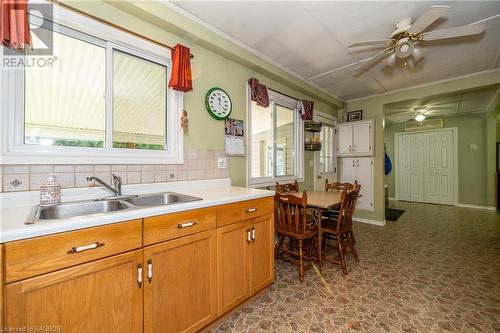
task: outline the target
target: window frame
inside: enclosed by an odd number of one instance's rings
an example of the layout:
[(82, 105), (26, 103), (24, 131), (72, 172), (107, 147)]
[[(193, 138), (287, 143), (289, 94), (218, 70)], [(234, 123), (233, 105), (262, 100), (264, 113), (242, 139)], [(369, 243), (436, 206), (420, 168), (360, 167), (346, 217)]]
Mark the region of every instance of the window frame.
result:
[[(166, 111), (166, 150), (148, 150), (121, 148), (113, 148), (112, 139), (113, 103), (112, 80), (113, 68), (112, 63), (113, 49), (165, 66), (167, 70), (166, 82), (170, 81), (171, 63), (170, 51), (164, 47), (152, 43), (92, 19), (57, 6), (53, 6), (53, 15), (54, 25), (53, 30), (105, 48), (106, 52), (106, 87), (105, 144), (104, 148), (90, 147), (24, 145), (24, 83), (25, 73), (23, 69), (2, 69), (0, 74), (2, 101), (2, 132), (0, 136), (1, 154), (1, 161), (5, 164), (22, 164), (55, 163), (65, 164), (128, 163), (132, 164), (136, 163), (177, 164), (183, 163), (183, 136), (180, 127), (180, 118), (183, 108), (183, 93), (166, 87), (167, 106)], [(3, 58), (5, 48), (1, 47), (1, 54)]]
[[(299, 112), (294, 112), (294, 171), (294, 175), (276, 176), (276, 147), (277, 143), (276, 130), (276, 110), (273, 106), (272, 129), (272, 138), (273, 142), (272, 151), (273, 161), (272, 176), (260, 177), (252, 177), (252, 126), (252, 101), (250, 97), (250, 87), (246, 82), (247, 102), (247, 133), (249, 133), (249, 138), (247, 144), (247, 183), (249, 187), (262, 187), (275, 185), (276, 182), (285, 183), (290, 183), (296, 180), (299, 182), (304, 182), (304, 122), (301, 118)], [(273, 90), (268, 90), (270, 102), (270, 108), (273, 104), (276, 104), (295, 110), (297, 104), (297, 100), (288, 96), (279, 93)]]

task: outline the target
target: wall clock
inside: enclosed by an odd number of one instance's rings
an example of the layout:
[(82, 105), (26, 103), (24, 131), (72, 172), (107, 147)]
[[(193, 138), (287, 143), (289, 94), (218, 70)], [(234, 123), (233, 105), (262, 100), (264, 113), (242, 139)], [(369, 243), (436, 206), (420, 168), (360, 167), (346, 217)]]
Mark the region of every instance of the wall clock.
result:
[(213, 117), (218, 120), (223, 120), (228, 117), (231, 113), (232, 109), (232, 102), (229, 96), (225, 91), (217, 87), (209, 89), (206, 95), (205, 102), (206, 108), (209, 114)]

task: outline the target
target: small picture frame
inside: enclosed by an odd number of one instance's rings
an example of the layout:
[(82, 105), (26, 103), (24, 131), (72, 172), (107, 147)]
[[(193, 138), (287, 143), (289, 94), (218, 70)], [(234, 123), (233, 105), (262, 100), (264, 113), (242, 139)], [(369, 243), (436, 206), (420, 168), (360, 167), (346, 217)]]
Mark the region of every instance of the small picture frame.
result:
[(347, 113), (347, 121), (350, 122), (354, 121), (358, 121), (362, 120), (362, 110), (355, 110), (357, 111), (352, 111)]

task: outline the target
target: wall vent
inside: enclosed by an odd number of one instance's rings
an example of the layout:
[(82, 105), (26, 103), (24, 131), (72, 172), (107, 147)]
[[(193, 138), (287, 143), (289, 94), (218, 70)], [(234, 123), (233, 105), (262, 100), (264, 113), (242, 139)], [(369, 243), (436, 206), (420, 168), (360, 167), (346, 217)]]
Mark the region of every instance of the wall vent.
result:
[(418, 131), (436, 129), (443, 128), (443, 119), (426, 119), (425, 121), (419, 122), (413, 120), (406, 123), (405, 124), (405, 131), (407, 132)]

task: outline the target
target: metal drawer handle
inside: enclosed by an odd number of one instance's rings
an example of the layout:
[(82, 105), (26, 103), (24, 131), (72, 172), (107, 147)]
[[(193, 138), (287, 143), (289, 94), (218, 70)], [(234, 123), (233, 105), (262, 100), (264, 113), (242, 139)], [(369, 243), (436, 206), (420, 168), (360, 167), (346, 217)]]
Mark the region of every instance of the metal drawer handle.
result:
[(67, 251), (67, 254), (73, 254), (82, 252), (87, 250), (96, 249), (105, 245), (105, 243), (99, 242), (95, 242), (95, 243), (88, 245), (84, 246), (74, 247)]
[(139, 288), (141, 288), (142, 284), (142, 266), (143, 265), (139, 264), (137, 266), (137, 283)]
[(147, 263), (148, 265), (147, 276), (149, 283), (151, 283), (153, 274), (153, 266), (152, 261), (150, 258)]
[(180, 229), (185, 228), (192, 227), (198, 224), (196, 223), (198, 222), (187, 222), (189, 223), (184, 223), (176, 225), (178, 226), (176, 227)]
[(247, 214), (248, 213), (255, 212), (257, 211), (257, 208), (250, 208), (246, 209)]

